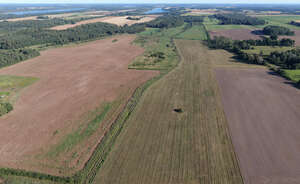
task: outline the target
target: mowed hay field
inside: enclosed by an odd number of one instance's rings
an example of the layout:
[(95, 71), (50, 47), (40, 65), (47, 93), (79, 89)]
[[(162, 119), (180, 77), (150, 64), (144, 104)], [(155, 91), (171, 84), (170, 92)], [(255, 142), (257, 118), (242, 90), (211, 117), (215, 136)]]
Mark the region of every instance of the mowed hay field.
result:
[(290, 85), (288, 81), (276, 75), (270, 75), (268, 70), (264, 69), (239, 69), (219, 68), (215, 71), (219, 82), (222, 93), (222, 98), (226, 115), (227, 116), (233, 143), (239, 160), (241, 171), (245, 184), (296, 184), (300, 183), (300, 158), (299, 154), (300, 150), (300, 146), (299, 142), (300, 138), (300, 90)]
[(56, 26), (49, 29), (56, 30), (64, 30), (82, 25), (87, 24), (100, 22), (104, 22), (114, 24), (121, 26), (126, 25), (124, 24), (131, 25), (137, 23), (149, 22), (149, 21), (153, 20), (158, 17), (155, 15), (151, 15), (143, 17), (139, 20), (130, 20), (126, 18), (129, 16), (111, 16), (98, 18), (81, 21), (74, 24), (69, 24)]
[(14, 106), (14, 110), (0, 118), (0, 167), (10, 167), (49, 173), (57, 175), (66, 175), (82, 167), (99, 141), (121, 110), (136, 88), (157, 74), (155, 71), (145, 71), (129, 70), (128, 65), (137, 56), (143, 53), (143, 49), (131, 44), (135, 36), (123, 35), (73, 46), (51, 49), (41, 52), (41, 56), (0, 70), (0, 75), (32, 76), (40, 79), (22, 91)]
[[(231, 57), (229, 53), (222, 51), (210, 50), (203, 46), (200, 41), (186, 40), (176, 40), (176, 44), (180, 52), (182, 59), (178, 67), (161, 79), (152, 85), (145, 93), (141, 99), (136, 109), (125, 124), (125, 125), (115, 144), (96, 177), (94, 183), (116, 184), (120, 183), (124, 184), (128, 183), (133, 184), (141, 183), (146, 184), (163, 184), (167, 183), (180, 184), (212, 183), (217, 184), (242, 184), (242, 180), (237, 162), (228, 132), (226, 119), (223, 110), (213, 69), (214, 64), (214, 60), (225, 61)], [(174, 112), (174, 108), (182, 108), (182, 113)]]

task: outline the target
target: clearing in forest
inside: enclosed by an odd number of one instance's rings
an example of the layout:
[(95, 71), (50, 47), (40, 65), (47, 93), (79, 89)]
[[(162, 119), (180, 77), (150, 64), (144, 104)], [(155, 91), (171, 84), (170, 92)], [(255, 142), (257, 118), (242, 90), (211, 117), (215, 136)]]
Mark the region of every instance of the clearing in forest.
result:
[(130, 20), (126, 18), (129, 16), (111, 16), (99, 18), (91, 19), (78, 22), (74, 24), (69, 24), (56, 26), (49, 29), (56, 30), (64, 30), (86, 24), (101, 22), (104, 22), (114, 24), (121, 26), (126, 25), (124, 24), (131, 25), (137, 23), (149, 22), (149, 21), (153, 20), (158, 17), (155, 15), (149, 15), (147, 16), (142, 17), (138, 16), (142, 19), (138, 20)]

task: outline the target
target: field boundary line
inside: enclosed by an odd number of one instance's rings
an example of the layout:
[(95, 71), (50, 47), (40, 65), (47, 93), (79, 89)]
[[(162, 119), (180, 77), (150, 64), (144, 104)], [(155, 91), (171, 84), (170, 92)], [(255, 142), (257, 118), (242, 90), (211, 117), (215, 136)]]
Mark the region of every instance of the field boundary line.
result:
[(66, 184), (66, 183), (79, 184), (83, 184), (92, 183), (98, 171), (101, 167), (112, 148), (125, 123), (137, 105), (140, 99), (143, 95), (146, 90), (154, 83), (166, 75), (175, 68), (177, 67), (181, 59), (181, 57), (179, 53), (173, 38), (171, 38), (171, 43), (175, 45), (175, 52), (178, 56), (178, 60), (176, 64), (172, 67), (167, 69), (157, 69), (160, 73), (160, 74), (150, 79), (135, 89), (133, 93), (117, 117), (110, 126), (108, 131), (100, 138), (100, 140), (87, 162), (85, 162), (84, 167), (71, 176), (60, 176), (44, 173), (33, 171), (29, 171), (22, 169), (4, 168), (0, 168), (0, 176), (18, 176), (25, 177), (42, 181), (49, 181), (61, 183)]

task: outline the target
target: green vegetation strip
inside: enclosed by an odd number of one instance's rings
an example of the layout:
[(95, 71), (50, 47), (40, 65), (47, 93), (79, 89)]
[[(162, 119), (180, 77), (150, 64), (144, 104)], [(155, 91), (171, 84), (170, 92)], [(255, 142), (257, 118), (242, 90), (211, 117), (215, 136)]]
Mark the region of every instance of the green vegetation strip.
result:
[(50, 157), (54, 157), (58, 156), (61, 152), (64, 152), (70, 150), (76, 145), (80, 142), (84, 140), (86, 138), (92, 135), (97, 129), (99, 125), (102, 121), (106, 115), (109, 111), (111, 106), (110, 104), (105, 104), (103, 108), (102, 107), (102, 112), (98, 115), (91, 121), (88, 123), (87, 127), (82, 127), (84, 126), (79, 127), (78, 130), (67, 135), (61, 143), (55, 146), (55, 148), (48, 153), (49, 158)]
[(297, 87), (300, 88), (300, 69), (296, 70), (280, 70), (283, 72), (280, 72), (281, 75), (289, 80), (293, 81), (294, 82), (295, 82)]

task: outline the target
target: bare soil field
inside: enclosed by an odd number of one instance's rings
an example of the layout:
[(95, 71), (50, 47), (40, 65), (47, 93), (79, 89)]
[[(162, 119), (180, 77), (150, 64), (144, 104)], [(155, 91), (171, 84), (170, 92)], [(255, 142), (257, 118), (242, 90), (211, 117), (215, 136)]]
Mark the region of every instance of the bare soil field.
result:
[(260, 36), (252, 33), (253, 30), (247, 29), (227, 29), (229, 30), (223, 29), (225, 30), (217, 30), (209, 31), (210, 37), (212, 38), (216, 36), (222, 36), (233, 39), (234, 40), (239, 40), (256, 39), (261, 39)]
[[(116, 184), (189, 184), (204, 183), (227, 184), (242, 184), (242, 180), (229, 135), (226, 119), (222, 107), (222, 103), (218, 91), (218, 87), (214, 72), (211, 67), (216, 64), (213, 60), (228, 61), (230, 54), (217, 50), (210, 50), (198, 41), (176, 40), (176, 45), (182, 57), (179, 66), (147, 89), (137, 106), (134, 112), (130, 116), (110, 153), (95, 178), (95, 183)], [(175, 112), (174, 108), (181, 108), (182, 112)]]
[(299, 154), (300, 150), (300, 90), (293, 87), (285, 80), (275, 75), (270, 75), (268, 70), (264, 69), (237, 69), (219, 68), (215, 70), (216, 76), (219, 82), (224, 109), (226, 114), (233, 143), (238, 158), (241, 171), (245, 184), (295, 184), (300, 183), (300, 158)]
[[(0, 75), (8, 75), (29, 76), (38, 77), (40, 80), (23, 90), (14, 106), (14, 110), (8, 114), (0, 118), (0, 167), (10, 167), (58, 174), (57, 168), (42, 168), (38, 165), (39, 161), (37, 155), (46, 152), (50, 146), (55, 144), (60, 141), (64, 134), (71, 132), (79, 126), (77, 120), (88, 112), (93, 110), (103, 103), (111, 102), (123, 95), (125, 100), (120, 103), (124, 105), (135, 89), (142, 83), (153, 77), (158, 72), (152, 71), (145, 71), (129, 70), (128, 65), (135, 57), (143, 53), (143, 49), (131, 44), (135, 36), (123, 35), (87, 43), (80, 45), (51, 49), (41, 52), (41, 56), (0, 70)], [(95, 145), (106, 130), (102, 127), (109, 126), (110, 121), (101, 122), (100, 128), (93, 140)], [(85, 149), (87, 153), (92, 152), (93, 145), (86, 144), (80, 147), (81, 151)], [(118, 42), (113, 42), (116, 38)], [(113, 120), (114, 116), (109, 118)], [(64, 161), (58, 164), (64, 164)]]
[(69, 24), (57, 26), (51, 28), (49, 29), (56, 30), (64, 30), (78, 26), (86, 24), (101, 22), (104, 22), (114, 24), (121, 26), (125, 25), (126, 24), (131, 25), (137, 23), (149, 22), (149, 21), (153, 20), (158, 16), (154, 15), (150, 15), (138, 20), (130, 20), (126, 18), (129, 16), (114, 16), (99, 18), (92, 19), (78, 22), (74, 24)]

